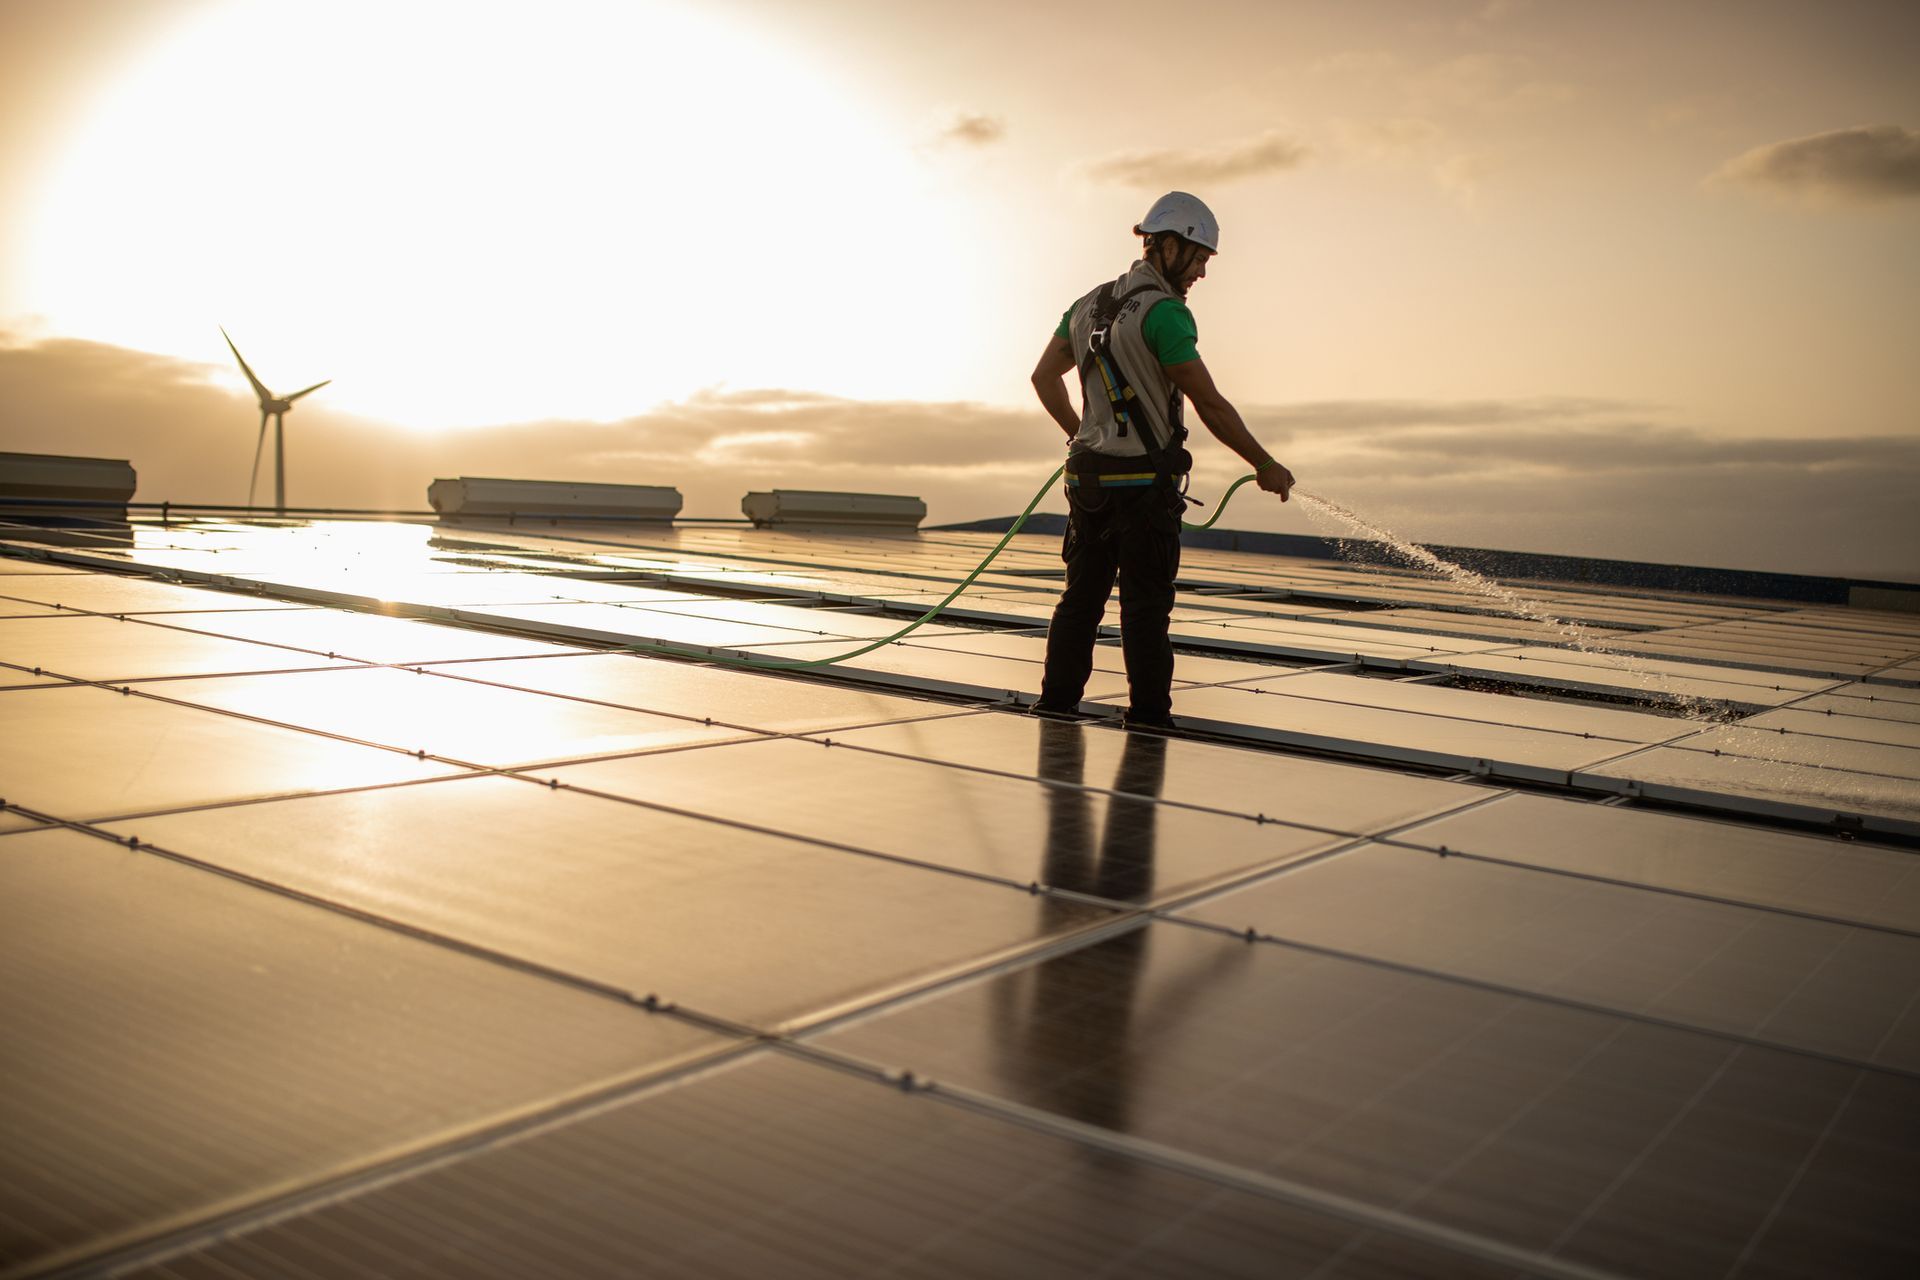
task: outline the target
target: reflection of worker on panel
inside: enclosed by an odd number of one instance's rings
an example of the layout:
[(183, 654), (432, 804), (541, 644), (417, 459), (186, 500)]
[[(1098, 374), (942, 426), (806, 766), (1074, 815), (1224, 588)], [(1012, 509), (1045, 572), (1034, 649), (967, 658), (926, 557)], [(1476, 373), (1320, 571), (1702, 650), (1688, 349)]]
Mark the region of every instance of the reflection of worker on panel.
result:
[[(1143, 927), (1094, 947), (1080, 949), (1025, 971), (1024, 981), (999, 988), (1025, 1008), (1003, 1008), (998, 1026), (1011, 1074), (1027, 1078), (1026, 1100), (1093, 1124), (1124, 1132), (1128, 1127), (1128, 1036), (1148, 937)], [(1127, 734), (1096, 851), (1093, 836), (1094, 800), (1084, 788), (1085, 732), (1075, 724), (1041, 722), (1038, 776), (1059, 785), (1047, 787), (1049, 822), (1040, 882), (1048, 887), (1125, 903), (1144, 903), (1153, 892), (1157, 800), (1163, 785), (1167, 740), (1153, 735)], [(1041, 935), (1069, 926), (1064, 916), (1082, 916), (1072, 901), (1044, 894), (1039, 900)], [(1089, 1062), (1105, 1063), (1106, 1070), (1085, 1071)]]

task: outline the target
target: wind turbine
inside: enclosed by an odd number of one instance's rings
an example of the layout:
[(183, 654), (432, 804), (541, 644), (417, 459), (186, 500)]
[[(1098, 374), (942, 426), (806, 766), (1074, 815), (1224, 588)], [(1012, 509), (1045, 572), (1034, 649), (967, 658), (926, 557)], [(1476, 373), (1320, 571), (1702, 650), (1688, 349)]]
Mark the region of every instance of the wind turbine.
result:
[(251, 508), (268, 419), (272, 418), (275, 428), (276, 455), (275, 478), (275, 512), (280, 515), (285, 515), (285, 471), (284, 416), (295, 401), (329, 383), (329, 378), (285, 397), (275, 397), (256, 376), (222, 327), (220, 331), (258, 397), (261, 414), (260, 426), (249, 486), (247, 505)]

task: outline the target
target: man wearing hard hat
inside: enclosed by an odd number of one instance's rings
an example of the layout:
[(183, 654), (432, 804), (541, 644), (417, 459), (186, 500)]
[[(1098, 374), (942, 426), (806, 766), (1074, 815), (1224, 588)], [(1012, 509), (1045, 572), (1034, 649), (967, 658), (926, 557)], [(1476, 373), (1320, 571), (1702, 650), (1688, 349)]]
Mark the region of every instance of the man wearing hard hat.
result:
[[(1116, 579), (1120, 590), (1122, 644), (1130, 694), (1127, 726), (1170, 729), (1173, 654), (1168, 629), (1179, 559), (1184, 486), (1192, 461), (1184, 446), (1183, 399), (1191, 399), (1207, 430), (1254, 468), (1259, 487), (1287, 499), (1295, 477), (1259, 445), (1234, 407), (1221, 395), (1197, 350), (1197, 327), (1184, 299), (1218, 249), (1218, 222), (1203, 201), (1177, 190), (1158, 199), (1133, 231), (1144, 238), (1144, 256), (1117, 280), (1100, 285), (1069, 308), (1033, 371), (1032, 382), (1042, 405), (1071, 440), (1066, 472), (1069, 521), (1064, 543), (1065, 589), (1052, 615), (1042, 687), (1035, 711), (1068, 714), (1077, 709), (1089, 677), (1098, 628)], [(1077, 368), (1082, 382), (1082, 409), (1075, 414), (1064, 377)]]

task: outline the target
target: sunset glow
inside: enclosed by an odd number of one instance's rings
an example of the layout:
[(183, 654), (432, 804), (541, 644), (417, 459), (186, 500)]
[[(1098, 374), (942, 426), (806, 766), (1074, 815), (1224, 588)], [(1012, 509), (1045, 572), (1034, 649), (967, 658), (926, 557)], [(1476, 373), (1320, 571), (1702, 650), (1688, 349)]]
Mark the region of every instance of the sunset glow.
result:
[[(1164, 190), (1198, 192), (1221, 219), (1222, 252), (1190, 299), (1207, 368), (1259, 438), (1310, 487), (1429, 542), (1920, 578), (1920, 361), (1920, 124), (1911, 87), (1920, 8), (1859, 0), (1596, 5), (1544, 0), (1212, 0), (1178, 23), (1157, 0), (1111, 0), (1091, 26), (1079, 9), (1006, 0), (910, 7), (884, 0), (341, 0), (64, 0), (0, 5), (0, 394), (8, 400), (8, 448), (129, 458), (148, 497), (245, 502), (260, 413), (219, 333), (222, 325), (274, 393), (330, 380), (287, 420), (290, 502), (416, 508), (433, 477), (467, 474), (678, 486), (689, 517), (735, 516), (744, 491), (779, 486), (919, 494), (936, 523), (1019, 511), (1059, 458), (1059, 429), (1034, 399), (1027, 375), (1063, 310), (1139, 252), (1128, 230)], [(1230, 522), (1254, 530), (1315, 533), (1295, 505), (1237, 506)], [(1200, 495), (1218, 496), (1243, 460), (1203, 439), (1194, 451)], [(1150, 65), (1154, 92), (1115, 92), (1115, 68)]]
[[(454, 4), (285, 6), (225, 4), (183, 25), (103, 90), (43, 192), (32, 229), (31, 291), (55, 329), (153, 350), (218, 359), (224, 322), (270, 384), (334, 377), (328, 404), (417, 426), (614, 415), (738, 377), (741, 343), (753, 347), (761, 381), (867, 395), (905, 392), (883, 372), (905, 356), (911, 335), (867, 337), (855, 362), (843, 332), (860, 317), (909, 307), (915, 282), (898, 264), (926, 259), (952, 216), (918, 194), (909, 143), (815, 68), (750, 33), (677, 6), (574, 3), (540, 9)], [(806, 323), (794, 323), (783, 299), (805, 298)]]

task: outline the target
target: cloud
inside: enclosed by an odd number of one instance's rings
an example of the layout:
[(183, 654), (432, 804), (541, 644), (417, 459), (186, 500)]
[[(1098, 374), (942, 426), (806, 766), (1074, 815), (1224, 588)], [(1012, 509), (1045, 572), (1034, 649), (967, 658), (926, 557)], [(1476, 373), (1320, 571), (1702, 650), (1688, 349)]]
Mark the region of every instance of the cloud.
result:
[[(1530, 128), (1555, 108), (1577, 97), (1575, 86), (1540, 76), (1531, 58), (1504, 53), (1472, 52), (1422, 65), (1385, 52), (1349, 51), (1320, 60), (1308, 72), (1339, 83), (1339, 91), (1357, 94), (1371, 106), (1398, 107), (1398, 113), (1363, 119), (1335, 119), (1332, 127), (1341, 155), (1364, 163), (1401, 167), (1420, 172), (1456, 204), (1469, 209), (1477, 205), (1490, 177), (1507, 167), (1500, 154), (1510, 148), (1513, 125), (1522, 121)], [(1475, 21), (1502, 20), (1520, 11), (1520, 5), (1494, 5)]]
[(1694, 94), (1657, 103), (1647, 110), (1644, 117), (1648, 128), (1657, 133), (1712, 131), (1716, 136), (1727, 133), (1740, 108), (1740, 99), (1734, 94), (1722, 92)]
[(1729, 437), (1671, 421), (1669, 411), (1657, 403), (1598, 397), (1551, 397), (1457, 400), (1346, 400), (1247, 407), (1244, 415), (1261, 430), (1318, 447), (1391, 455), (1430, 452), (1453, 468), (1482, 466), (1487, 459), (1514, 463), (1548, 459), (1569, 470), (1708, 465), (1723, 460), (1744, 464), (1765, 461), (1799, 466), (1848, 458), (1872, 464), (1920, 454), (1920, 437)]
[(1920, 579), (1920, 512), (1909, 496), (1920, 489), (1920, 438), (1878, 436), (1729, 437), (1671, 421), (1658, 406), (1601, 399), (1542, 398), (1510, 401), (1349, 401), (1249, 408), (1244, 412), (1255, 434), (1295, 471), (1304, 490), (1331, 496), (1412, 537), (1450, 544), (1781, 571)]
[(1460, 150), (1447, 129), (1433, 120), (1416, 115), (1374, 119), (1337, 119), (1332, 125), (1343, 154), (1363, 162), (1413, 169), (1425, 173), (1441, 190), (1462, 206), (1471, 207), (1476, 203), (1485, 179), (1494, 171), (1490, 158), (1481, 153)]
[(1761, 146), (1732, 158), (1708, 179), (1770, 188), (1789, 194), (1848, 202), (1873, 202), (1920, 195), (1920, 133), (1893, 124), (1847, 128)]
[(1471, 208), (1476, 204), (1486, 179), (1493, 171), (1493, 163), (1483, 155), (1461, 153), (1446, 157), (1435, 164), (1432, 170), (1434, 181), (1460, 205)]
[(1269, 131), (1258, 136), (1209, 149), (1166, 149), (1117, 153), (1083, 166), (1083, 173), (1092, 180), (1149, 189), (1167, 189), (1212, 186), (1283, 172), (1301, 165), (1310, 152), (1303, 143), (1277, 131)]
[[(1522, 55), (1481, 51), (1463, 53), (1441, 61), (1421, 63), (1381, 50), (1350, 50), (1319, 58), (1307, 68), (1309, 74), (1349, 90), (1362, 90), (1374, 105), (1398, 99), (1402, 110), (1424, 117), (1455, 116), (1463, 112), (1491, 116), (1537, 113), (1578, 97), (1575, 85), (1537, 75), (1535, 60)], [(1481, 14), (1481, 21), (1495, 21), (1503, 14)]]
[(1432, 66), (1413, 76), (1406, 85), (1411, 100), (1429, 112), (1451, 107), (1491, 114), (1535, 113), (1571, 100), (1577, 93), (1568, 83), (1537, 78), (1530, 59), (1516, 55), (1483, 52), (1465, 54)]
[(934, 140), (936, 146), (956, 145), (976, 148), (990, 146), (1003, 140), (1007, 131), (1005, 121), (1000, 117), (968, 112), (955, 112), (940, 128)]
[(1354, 400), (1298, 403), (1292, 405), (1249, 409), (1265, 424), (1284, 432), (1344, 432), (1384, 439), (1397, 432), (1438, 427), (1482, 429), (1514, 425), (1528, 428), (1620, 420), (1642, 421), (1655, 407), (1637, 402), (1588, 397), (1539, 397), (1507, 400)]
[(1424, 156), (1446, 139), (1446, 131), (1430, 119), (1404, 116), (1374, 120), (1338, 120), (1334, 126), (1344, 146), (1350, 152), (1375, 158), (1392, 159)]
[(1477, 17), (1482, 21), (1490, 23), (1496, 22), (1519, 15), (1531, 7), (1532, 0), (1485, 0), (1478, 10)]
[(1545, 398), (1535, 400), (1462, 402), (1356, 401), (1254, 409), (1247, 414), (1262, 436), (1282, 437), (1345, 475), (1415, 475), (1446, 481), (1497, 474), (1544, 474), (1563, 479), (1608, 475), (1645, 479), (1657, 474), (1682, 472), (1699, 482), (1716, 473), (1781, 467), (1795, 472), (1887, 468), (1920, 475), (1920, 440), (1897, 437), (1725, 437), (1666, 422), (1657, 407), (1619, 401)]
[(604, 428), (608, 433), (651, 433), (663, 429), (684, 444), (683, 457), (708, 458), (716, 451), (738, 452), (742, 441), (780, 440), (779, 449), (810, 474), (821, 476), (853, 470), (934, 473), (956, 478), (971, 472), (993, 473), (1030, 466), (1057, 452), (1057, 427), (1050, 434), (1037, 410), (1029, 412), (962, 402), (864, 401), (778, 390), (710, 391)]
[(1382, 49), (1349, 49), (1318, 57), (1305, 68), (1308, 75), (1338, 81), (1371, 85), (1389, 78), (1400, 80), (1407, 74), (1405, 61), (1397, 54)]
[[(1673, 421), (1659, 406), (1605, 398), (1545, 397), (1507, 400), (1353, 400), (1241, 407), (1256, 435), (1297, 473), (1304, 489), (1336, 499), (1412, 537), (1453, 544), (1786, 571), (1920, 578), (1920, 439), (1882, 437), (1732, 438)], [(1060, 435), (1039, 408), (955, 402), (862, 401), (785, 388), (714, 389), (614, 423), (552, 420), (429, 434), (334, 411), (317, 396), (289, 414), (289, 499), (294, 505), (423, 510), (427, 484), (437, 476), (486, 475), (677, 486), (690, 516), (734, 516), (746, 491), (782, 487), (918, 494), (928, 502), (932, 524), (1018, 512), (1062, 456)], [(129, 458), (139, 471), (139, 500), (236, 504), (244, 497), (258, 419), (252, 399), (214, 381), (215, 367), (84, 341), (11, 342), (0, 332), (0, 404), (10, 450)], [(1283, 507), (1244, 489), (1223, 523), (1230, 528), (1319, 532), (1295, 503)], [(1195, 492), (1212, 501), (1244, 467), (1198, 430)], [(1056, 495), (1039, 509), (1063, 510)]]

